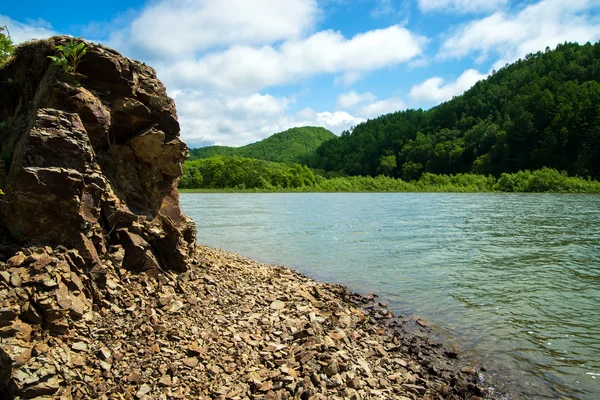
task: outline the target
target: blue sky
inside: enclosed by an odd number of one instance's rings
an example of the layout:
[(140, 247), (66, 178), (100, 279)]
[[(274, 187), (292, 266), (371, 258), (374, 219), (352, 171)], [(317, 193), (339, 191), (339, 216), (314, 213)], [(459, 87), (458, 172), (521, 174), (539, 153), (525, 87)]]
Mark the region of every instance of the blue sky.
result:
[(7, 0), (0, 8), (0, 25), (7, 24), (16, 42), (59, 34), (66, 34), (111, 46), (128, 56), (153, 66), (176, 102), (184, 139), (190, 147), (217, 144), (238, 146), (253, 142), (293, 126), (314, 125), (324, 126), (337, 134), (369, 118), (407, 108), (429, 108), (462, 93), (493, 70), (524, 56), (567, 41), (583, 43), (600, 41), (600, 1), (596, 0), (304, 0), (185, 0), (122, 1), (108, 0), (97, 3)]

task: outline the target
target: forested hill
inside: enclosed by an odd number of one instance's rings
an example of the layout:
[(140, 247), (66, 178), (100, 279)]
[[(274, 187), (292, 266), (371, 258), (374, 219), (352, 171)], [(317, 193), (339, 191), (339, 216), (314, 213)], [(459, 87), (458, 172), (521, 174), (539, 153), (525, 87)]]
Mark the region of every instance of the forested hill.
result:
[(312, 155), (317, 147), (336, 136), (330, 131), (321, 127), (299, 127), (289, 129), (283, 132), (277, 133), (261, 141), (241, 147), (212, 146), (202, 148), (192, 149), (190, 159), (192, 160), (217, 156), (238, 156), (277, 162), (292, 163), (305, 163), (308, 156)]
[(385, 115), (361, 124), (320, 146), (309, 163), (311, 167), (348, 175), (386, 175), (411, 180), (426, 172), (441, 174), (471, 172), (498, 176), (500, 173), (547, 167), (565, 171), (572, 175), (589, 176), (600, 180), (600, 62), (600, 42), (593, 45), (563, 44), (552, 51), (538, 52), (503, 68), (462, 95), (427, 111), (411, 110)]

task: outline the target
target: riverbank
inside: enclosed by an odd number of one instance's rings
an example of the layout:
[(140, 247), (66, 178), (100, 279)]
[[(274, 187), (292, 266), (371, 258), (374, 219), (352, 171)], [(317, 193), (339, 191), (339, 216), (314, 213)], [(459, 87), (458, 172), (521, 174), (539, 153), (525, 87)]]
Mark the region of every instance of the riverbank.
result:
[[(424, 321), (416, 322), (394, 317), (373, 295), (362, 296), (351, 292), (343, 286), (317, 282), (284, 267), (262, 264), (234, 254), (211, 248), (199, 246), (189, 272), (178, 274), (167, 272), (135, 273), (119, 268), (106, 271), (105, 284), (95, 287), (88, 278), (69, 265), (76, 256), (73, 251), (45, 248), (26, 249), (0, 264), (2, 300), (2, 349), (13, 359), (12, 380), (18, 395), (25, 397), (44, 395), (76, 399), (121, 396), (126, 399), (183, 398), (277, 399), (300, 398), (374, 398), (405, 399), (428, 398), (475, 399), (492, 395), (481, 387), (478, 367), (430, 338)], [(23, 291), (43, 300), (42, 323), (35, 325), (22, 310), (26, 310)]]

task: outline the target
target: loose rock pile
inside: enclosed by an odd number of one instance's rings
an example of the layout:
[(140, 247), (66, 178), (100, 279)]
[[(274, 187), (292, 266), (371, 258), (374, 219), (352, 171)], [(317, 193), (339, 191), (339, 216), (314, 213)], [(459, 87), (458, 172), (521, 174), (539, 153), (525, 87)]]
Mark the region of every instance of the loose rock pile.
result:
[(266, 399), (356, 399), (477, 398), (482, 395), (474, 368), (467, 366), (460, 369), (440, 347), (402, 331), (389, 311), (372, 298), (350, 293), (345, 287), (315, 282), (289, 269), (261, 264), (236, 255), (204, 247), (196, 249), (198, 254), (187, 272), (179, 274), (170, 272), (136, 273), (122, 268), (123, 251), (115, 253), (101, 286), (84, 270), (85, 262), (77, 251), (58, 248), (27, 248), (0, 264), (0, 342), (2, 350), (0, 377), (7, 391), (7, 355), (12, 362), (11, 389), (18, 399), (39, 396), (67, 399), (175, 399), (179, 398)]

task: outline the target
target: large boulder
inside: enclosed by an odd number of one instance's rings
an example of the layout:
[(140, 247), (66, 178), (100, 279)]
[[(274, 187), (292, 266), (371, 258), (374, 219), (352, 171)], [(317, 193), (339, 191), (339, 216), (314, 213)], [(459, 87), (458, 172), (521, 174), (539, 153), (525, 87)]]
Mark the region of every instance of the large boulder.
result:
[(153, 69), (100, 45), (87, 43), (87, 52), (76, 71), (83, 76), (76, 79), (51, 63), (48, 57), (55, 54), (55, 47), (76, 39), (65, 37), (54, 37), (48, 40), (29, 42), (18, 47), (14, 58), (0, 69), (0, 136), (1, 142), (0, 187), (5, 193), (0, 202), (0, 222), (14, 238), (76, 249), (83, 258), (87, 269), (99, 271), (117, 250), (126, 252), (121, 258), (123, 267), (135, 270), (155, 269), (185, 271), (195, 248), (195, 228), (191, 220), (183, 215), (179, 206), (177, 183), (189, 151), (180, 138), (175, 106)]

